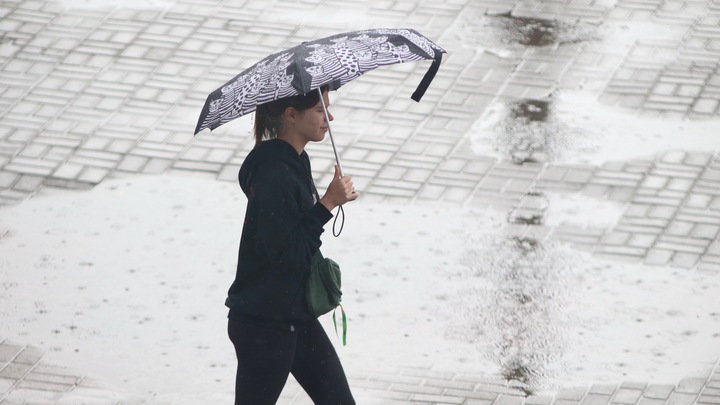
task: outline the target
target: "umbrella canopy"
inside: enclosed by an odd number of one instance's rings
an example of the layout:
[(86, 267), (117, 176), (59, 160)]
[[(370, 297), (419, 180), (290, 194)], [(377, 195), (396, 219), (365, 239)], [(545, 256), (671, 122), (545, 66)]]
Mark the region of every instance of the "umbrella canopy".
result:
[(236, 118), (254, 111), (258, 105), (282, 98), (306, 93), (324, 86), (334, 90), (368, 71), (381, 66), (413, 61), (432, 60), (432, 64), (412, 97), (414, 101), (419, 101), (437, 72), (445, 50), (413, 29), (373, 29), (339, 34), (316, 40), (308, 41), (284, 51), (272, 54), (239, 74), (209, 95), (197, 123), (195, 134), (207, 128), (212, 130)]

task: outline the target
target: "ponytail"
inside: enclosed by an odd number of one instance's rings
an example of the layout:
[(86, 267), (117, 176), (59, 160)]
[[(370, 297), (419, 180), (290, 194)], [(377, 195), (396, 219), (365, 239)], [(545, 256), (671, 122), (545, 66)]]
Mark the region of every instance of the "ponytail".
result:
[(254, 127), (254, 133), (255, 141), (256, 145), (260, 144), (263, 140), (266, 134), (267, 130), (265, 123), (266, 118), (266, 113), (265, 108), (260, 108), (263, 106), (258, 106), (255, 112)]

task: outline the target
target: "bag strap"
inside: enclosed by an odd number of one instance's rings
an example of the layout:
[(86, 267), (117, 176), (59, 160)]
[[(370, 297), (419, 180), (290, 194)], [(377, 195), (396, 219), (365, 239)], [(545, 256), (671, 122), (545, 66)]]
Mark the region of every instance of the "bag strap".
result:
[[(342, 315), (342, 322), (343, 336), (342, 340), (343, 342), (343, 346), (346, 346), (347, 332), (347, 318), (344, 309), (340, 303), (337, 307), (340, 307)], [(333, 309), (333, 322), (336, 334), (336, 338), (337, 336), (339, 339), (336, 317), (336, 312), (337, 308), (336, 307), (334, 311)]]

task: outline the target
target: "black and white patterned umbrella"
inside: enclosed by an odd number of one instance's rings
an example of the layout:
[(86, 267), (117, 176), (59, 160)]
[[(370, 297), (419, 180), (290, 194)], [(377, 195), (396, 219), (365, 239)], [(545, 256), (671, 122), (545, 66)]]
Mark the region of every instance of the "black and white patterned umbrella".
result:
[(419, 101), (437, 72), (445, 50), (413, 29), (373, 29), (339, 34), (316, 40), (306, 42), (281, 52), (270, 55), (239, 74), (209, 95), (197, 123), (195, 134), (207, 128), (212, 130), (234, 119), (254, 111), (258, 105), (282, 98), (306, 93), (326, 85), (334, 90), (370, 70), (383, 66), (411, 61), (432, 60), (432, 64), (411, 99)]

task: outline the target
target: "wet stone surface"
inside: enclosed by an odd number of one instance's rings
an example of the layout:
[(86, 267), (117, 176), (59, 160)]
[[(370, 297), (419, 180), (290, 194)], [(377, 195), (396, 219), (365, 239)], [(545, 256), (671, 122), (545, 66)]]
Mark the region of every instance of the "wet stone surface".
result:
[(567, 22), (556, 20), (513, 16), (511, 12), (502, 14), (487, 16), (487, 25), (499, 41), (506, 44), (516, 44), (535, 47), (550, 46), (581, 42), (595, 38), (597, 26), (579, 21)]
[(512, 10), (504, 13), (476, 15), (466, 20), (465, 28), (467, 41), (481, 46), (515, 48), (557, 46), (579, 43), (599, 38), (599, 24), (585, 22), (580, 20), (563, 20), (526, 17), (514, 15)]
[(514, 224), (535, 225), (542, 225), (545, 220), (545, 216), (549, 203), (545, 193), (531, 191), (526, 194), (517, 207), (510, 211), (507, 219), (508, 223)]
[(553, 117), (551, 100), (522, 99), (508, 104), (506, 108), (505, 118), (499, 124), (497, 129), (497, 147), (507, 158), (518, 164), (529, 162), (538, 162), (543, 163), (555, 160), (561, 152), (566, 141), (562, 125)]
[(561, 360), (567, 344), (568, 306), (575, 298), (570, 286), (573, 278), (570, 263), (564, 253), (551, 243), (542, 242), (534, 238), (513, 236), (484, 241), (484, 246), (468, 253), (469, 264), (473, 271), (471, 284), (484, 287), (472, 292), (466, 291), (465, 309), (472, 322), (467, 332), (478, 342), (479, 351), (490, 361), (498, 365), (500, 374), (514, 386), (520, 387), (528, 396), (543, 389), (562, 367)]

